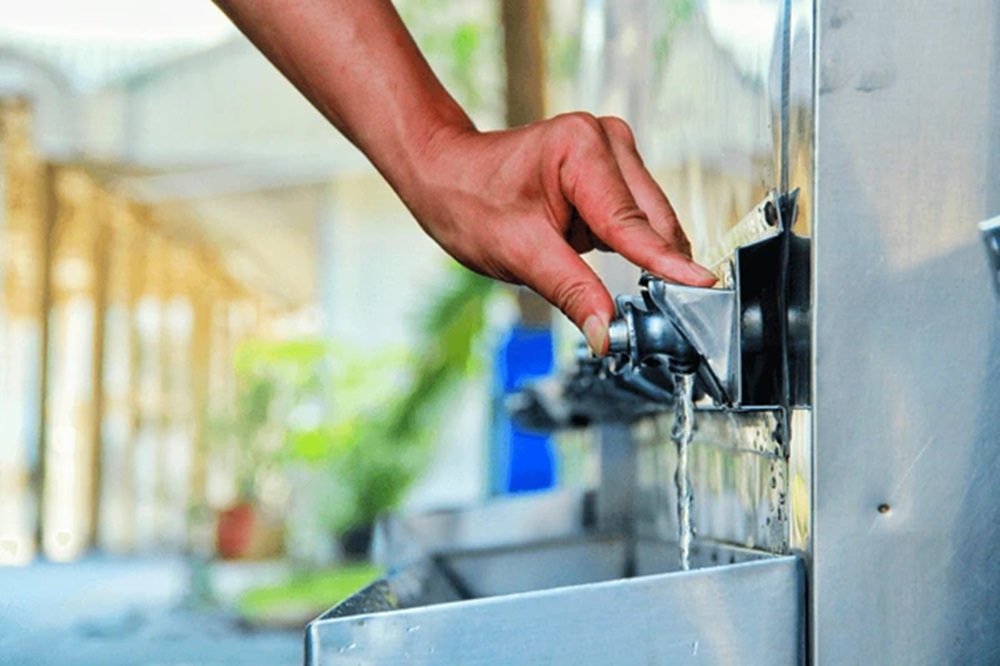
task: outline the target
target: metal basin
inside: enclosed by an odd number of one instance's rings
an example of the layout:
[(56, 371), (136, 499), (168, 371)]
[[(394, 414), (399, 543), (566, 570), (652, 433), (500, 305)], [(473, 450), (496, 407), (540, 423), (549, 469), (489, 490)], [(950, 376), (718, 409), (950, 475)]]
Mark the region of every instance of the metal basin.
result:
[[(621, 539), (596, 537), (568, 539), (510, 547), (454, 552), (423, 558), (370, 585), (311, 623), (306, 634), (306, 664), (499, 664), (623, 664), (802, 663), (804, 652), (804, 576), (800, 560), (793, 556), (773, 556), (722, 547), (699, 549), (691, 572), (672, 571), (677, 551), (663, 541), (641, 541), (631, 548)], [(634, 578), (620, 577), (630, 553), (634, 553)]]

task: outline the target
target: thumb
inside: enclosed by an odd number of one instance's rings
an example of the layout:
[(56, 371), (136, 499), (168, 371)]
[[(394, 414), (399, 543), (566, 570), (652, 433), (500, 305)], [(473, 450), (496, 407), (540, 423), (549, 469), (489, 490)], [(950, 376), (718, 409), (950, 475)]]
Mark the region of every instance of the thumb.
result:
[(540, 244), (534, 257), (519, 264), (518, 278), (562, 311), (583, 333), (592, 351), (597, 354), (604, 354), (607, 348), (608, 326), (615, 312), (614, 303), (606, 288), (591, 268), (564, 240), (553, 233), (548, 242)]

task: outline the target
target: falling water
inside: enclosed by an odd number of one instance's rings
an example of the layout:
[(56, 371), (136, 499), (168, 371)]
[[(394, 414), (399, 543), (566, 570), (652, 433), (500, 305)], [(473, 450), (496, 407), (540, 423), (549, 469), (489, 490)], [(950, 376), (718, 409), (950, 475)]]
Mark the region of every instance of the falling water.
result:
[(694, 412), (693, 407), (693, 376), (689, 374), (679, 374), (675, 376), (676, 391), (674, 421), (671, 437), (677, 447), (677, 467), (675, 475), (675, 482), (677, 493), (678, 535), (681, 570), (690, 569), (690, 550), (693, 534), (691, 516), (692, 496), (688, 471), (690, 446), (693, 433)]

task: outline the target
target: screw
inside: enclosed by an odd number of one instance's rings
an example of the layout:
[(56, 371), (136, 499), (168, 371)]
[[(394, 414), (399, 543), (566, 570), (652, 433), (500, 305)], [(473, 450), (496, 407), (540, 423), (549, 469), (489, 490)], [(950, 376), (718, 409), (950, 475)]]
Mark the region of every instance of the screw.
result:
[(776, 226), (778, 220), (778, 216), (776, 208), (773, 202), (769, 201), (765, 205), (764, 210), (765, 220), (769, 226)]

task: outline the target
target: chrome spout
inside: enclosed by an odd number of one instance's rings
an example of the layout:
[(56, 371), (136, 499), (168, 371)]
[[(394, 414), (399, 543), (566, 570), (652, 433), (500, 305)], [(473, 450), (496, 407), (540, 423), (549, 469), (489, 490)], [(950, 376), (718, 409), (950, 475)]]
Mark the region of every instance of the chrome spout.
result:
[(730, 405), (739, 397), (734, 394), (735, 378), (734, 372), (738, 367), (737, 320), (736, 293), (732, 289), (699, 288), (673, 284), (647, 275), (641, 281), (641, 296), (619, 296), (616, 302), (618, 315), (609, 326), (609, 353), (620, 357), (635, 369), (653, 361), (662, 363), (665, 358), (671, 371), (677, 373), (697, 373), (702, 389), (718, 403)]
[(663, 311), (655, 307), (651, 307), (640, 298), (620, 295), (616, 300), (618, 316), (609, 326), (609, 353), (626, 358), (633, 367), (639, 367), (652, 356), (665, 356), (670, 370), (675, 373), (692, 373), (697, 369), (700, 359), (697, 352), (682, 332)]

